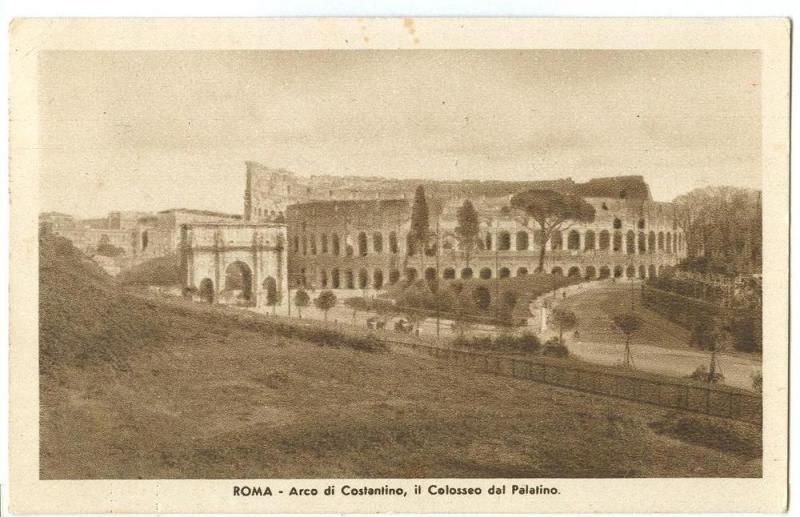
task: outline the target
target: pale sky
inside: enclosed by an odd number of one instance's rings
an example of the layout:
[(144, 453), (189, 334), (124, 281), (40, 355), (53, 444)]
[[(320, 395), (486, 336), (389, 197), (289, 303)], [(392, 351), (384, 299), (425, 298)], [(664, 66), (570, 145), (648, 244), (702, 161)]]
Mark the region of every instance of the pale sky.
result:
[(649, 182), (654, 199), (667, 201), (696, 187), (723, 184), (761, 189), (761, 106), (760, 54), (754, 51), (638, 51), (526, 50), (400, 51), (276, 51), (44, 52), (40, 59), (40, 98), (42, 165), (40, 210), (65, 212), (84, 217), (102, 215), (111, 210), (155, 210), (184, 207), (242, 213), (246, 159), (304, 174), (377, 175), (390, 177), (518, 180), (572, 177), (577, 182), (600, 176), (640, 174)]

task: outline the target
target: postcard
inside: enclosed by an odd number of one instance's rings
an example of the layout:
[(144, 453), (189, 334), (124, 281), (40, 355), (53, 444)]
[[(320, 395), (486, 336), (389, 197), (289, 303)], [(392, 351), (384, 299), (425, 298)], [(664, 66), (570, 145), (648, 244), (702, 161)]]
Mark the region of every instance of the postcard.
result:
[(325, 512), (336, 513), (480, 512), (781, 511), (787, 506), (790, 22), (785, 19), (483, 19), (477, 18), (99, 19), (15, 19), (10, 28), (10, 500), (13, 513)]

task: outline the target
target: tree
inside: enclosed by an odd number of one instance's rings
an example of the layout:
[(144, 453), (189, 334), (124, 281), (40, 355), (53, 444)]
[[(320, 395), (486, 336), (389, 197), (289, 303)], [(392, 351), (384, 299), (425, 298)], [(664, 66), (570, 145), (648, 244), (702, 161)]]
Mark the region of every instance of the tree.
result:
[(327, 317), (328, 311), (332, 308), (336, 306), (337, 301), (337, 297), (332, 291), (328, 290), (323, 290), (319, 295), (314, 301), (315, 306), (324, 313), (324, 320), (327, 321)]
[(577, 326), (577, 318), (574, 312), (563, 308), (555, 308), (552, 313), (552, 321), (559, 330), (559, 341), (563, 344), (563, 333), (565, 330), (569, 331)]
[[(594, 221), (595, 209), (580, 196), (569, 194), (564, 194), (551, 190), (540, 190), (534, 189), (517, 194), (512, 197), (510, 202), (511, 208), (520, 211), (527, 217), (531, 218), (537, 223), (542, 234), (542, 238), (537, 271), (544, 271), (545, 246), (554, 232), (565, 230), (577, 223), (589, 223)], [(522, 222), (527, 226), (527, 220)]]
[(676, 224), (685, 234), (685, 251), (688, 257), (706, 257), (706, 261), (702, 263), (688, 263), (692, 268), (701, 272), (711, 271), (722, 272), (729, 275), (750, 274), (761, 270), (761, 258), (762, 212), (760, 191), (726, 186), (717, 186), (696, 189), (674, 199)]
[(479, 221), (477, 212), (470, 200), (465, 200), (462, 205), (457, 211), (457, 222), (458, 226), (455, 229), (455, 233), (458, 239), (458, 246), (464, 254), (465, 260), (465, 267), (469, 267), (471, 255), (477, 244), (479, 232)]
[(481, 286), (474, 288), (472, 294), (473, 300), (475, 304), (481, 312), (488, 310), (491, 304), (491, 294), (488, 288)]
[(357, 313), (361, 311), (365, 311), (369, 310), (369, 305), (367, 301), (362, 297), (352, 297), (344, 300), (345, 305), (353, 310), (353, 322), (354, 326)]
[(310, 298), (307, 292), (303, 288), (299, 288), (296, 292), (294, 298), (294, 303), (298, 310), (299, 317), (302, 318), (302, 308), (308, 306), (310, 302)]
[(642, 324), (642, 321), (640, 317), (634, 313), (629, 312), (616, 315), (613, 319), (615, 326), (626, 336), (625, 349), (625, 355), (623, 365), (632, 369), (633, 363), (630, 345), (631, 335), (641, 328)]
[(415, 245), (420, 256), (420, 271), (424, 271), (424, 256), (430, 236), (429, 211), (423, 186), (419, 185), (416, 189), (411, 214), (410, 239)]
[(692, 343), (702, 349), (711, 350), (707, 381), (710, 383), (717, 382), (722, 375), (716, 371), (719, 369), (716, 356), (717, 352), (721, 350), (721, 332), (722, 334), (721, 322), (716, 318), (706, 315), (700, 315), (695, 323), (692, 333)]

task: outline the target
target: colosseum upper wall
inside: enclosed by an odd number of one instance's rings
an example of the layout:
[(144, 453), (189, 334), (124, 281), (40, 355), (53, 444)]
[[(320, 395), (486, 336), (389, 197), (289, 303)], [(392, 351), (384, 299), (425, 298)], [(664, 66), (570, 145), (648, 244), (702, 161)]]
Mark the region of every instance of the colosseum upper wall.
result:
[[(452, 195), (444, 199), (440, 216), (431, 215), (430, 226), (439, 230), (429, 248), (420, 253), (409, 239), (411, 202), (405, 199), (308, 201), (288, 206), (286, 214), (287, 223), (289, 276), (293, 286), (344, 289), (381, 289), (400, 280), (504, 277), (529, 274), (537, 270), (540, 247), (546, 246), (544, 269), (548, 272), (590, 278), (611, 276), (644, 278), (657, 276), (667, 266), (673, 266), (686, 255), (684, 233), (678, 226), (673, 204), (653, 201), (642, 177), (635, 177), (599, 178), (580, 185), (568, 180), (547, 183), (580, 195), (595, 208), (595, 220), (590, 223), (568, 224), (543, 244), (540, 230), (518, 214), (507, 210), (512, 192), (493, 197), (474, 189), (466, 192), (476, 197)], [(477, 249), (471, 252), (468, 260), (456, 237), (457, 211), (466, 198), (472, 201), (480, 218), (480, 237)], [(437, 197), (437, 183), (430, 189), (426, 186), (429, 201)]]

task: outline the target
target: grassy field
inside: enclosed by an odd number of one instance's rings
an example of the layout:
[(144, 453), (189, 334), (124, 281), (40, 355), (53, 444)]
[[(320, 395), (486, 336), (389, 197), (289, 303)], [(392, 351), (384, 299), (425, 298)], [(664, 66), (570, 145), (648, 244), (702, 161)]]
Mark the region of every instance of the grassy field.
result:
[(392, 352), (376, 347), (372, 352), (292, 337), (289, 332), (272, 333), (229, 317), (225, 310), (197, 312), (124, 293), (70, 248), (43, 240), (40, 306), (42, 311), (40, 467), (42, 479), (143, 478), (488, 477), (729, 477), (760, 476), (760, 430), (724, 420), (676, 414), (650, 407), (471, 371), (409, 353)]

